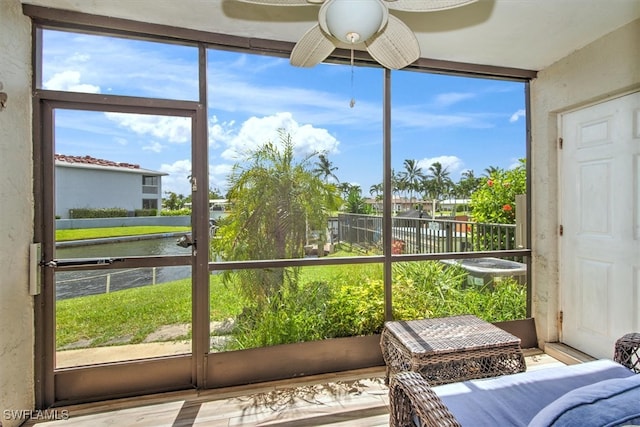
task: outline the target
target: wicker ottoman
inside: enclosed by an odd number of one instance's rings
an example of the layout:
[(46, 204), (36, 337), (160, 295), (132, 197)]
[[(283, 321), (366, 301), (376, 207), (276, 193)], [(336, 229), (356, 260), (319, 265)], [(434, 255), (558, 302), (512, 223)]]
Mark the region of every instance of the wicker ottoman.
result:
[(525, 359), (520, 346), (520, 339), (495, 326), (472, 315), (407, 321), (394, 321), (386, 323), (381, 336), (381, 348), (387, 368), (387, 383), (391, 376), (402, 371), (412, 371), (419, 372), (431, 386), (472, 379), (492, 377), (526, 371)]
[(617, 340), (615, 344), (614, 355), (614, 360), (630, 369), (636, 373), (640, 373), (640, 333), (629, 333)]

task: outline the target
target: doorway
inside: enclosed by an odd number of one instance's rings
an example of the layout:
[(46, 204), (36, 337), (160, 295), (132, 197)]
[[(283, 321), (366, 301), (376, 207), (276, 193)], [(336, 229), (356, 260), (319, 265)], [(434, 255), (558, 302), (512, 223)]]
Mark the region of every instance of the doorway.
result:
[[(208, 321), (207, 305), (198, 302), (207, 293), (207, 253), (198, 256), (195, 243), (208, 244), (207, 194), (200, 198), (196, 177), (206, 174), (206, 154), (203, 162), (194, 159), (195, 145), (206, 145), (196, 131), (201, 109), (197, 103), (159, 100), (151, 103), (128, 97), (112, 96), (106, 105), (104, 96), (83, 94), (80, 102), (53, 96), (38, 101), (41, 123), (36, 144), (36, 184), (39, 209), (37, 216), (40, 236), (42, 280), (41, 293), (37, 295), (38, 367), (42, 384), (38, 398), (45, 406), (197, 387), (199, 371), (203, 376), (204, 342), (208, 334)], [(187, 161), (189, 170), (177, 171), (165, 165), (154, 165), (144, 151), (154, 149), (154, 141), (136, 136), (136, 126), (166, 125), (182, 133), (174, 146), (168, 147), (175, 164)], [(192, 203), (192, 212), (169, 217), (159, 216), (164, 197), (163, 184), (182, 178)]]
[(560, 163), (561, 201), (560, 222), (562, 229), (560, 240), (560, 277), (561, 341), (594, 357), (612, 357), (615, 340), (621, 336), (640, 327), (640, 247), (638, 243), (640, 234), (640, 93), (634, 93), (561, 115), (562, 147), (559, 152)]

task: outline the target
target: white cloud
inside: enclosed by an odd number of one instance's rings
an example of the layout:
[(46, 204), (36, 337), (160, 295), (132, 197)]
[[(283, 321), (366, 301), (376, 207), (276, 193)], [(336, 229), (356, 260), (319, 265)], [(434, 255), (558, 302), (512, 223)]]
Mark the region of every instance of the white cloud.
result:
[[(130, 95), (177, 99), (197, 99), (198, 83), (197, 48), (189, 46), (171, 45), (162, 46), (156, 43), (112, 37), (73, 33), (68, 33), (45, 30), (43, 36), (45, 48), (43, 62), (44, 81), (55, 83), (69, 73), (80, 73), (83, 82), (91, 82), (85, 89), (97, 88), (120, 95)], [(71, 89), (67, 85), (67, 90), (78, 90), (78, 88)]]
[(190, 119), (185, 117), (157, 116), (138, 114), (115, 113), (107, 112), (105, 114), (108, 119), (114, 121), (120, 126), (131, 130), (140, 135), (148, 135), (174, 143), (186, 143), (191, 141), (191, 123)]
[(420, 110), (419, 108), (409, 106), (405, 107), (400, 107), (396, 108), (393, 116), (394, 123), (399, 126), (415, 128), (431, 129), (456, 127), (463, 128), (473, 128), (478, 129), (495, 127), (490, 120), (486, 120), (490, 117), (484, 117), (480, 115), (475, 115), (462, 113), (452, 114), (435, 114)]
[(459, 158), (455, 156), (438, 156), (440, 157), (426, 158), (422, 159), (418, 161), (418, 166), (422, 168), (423, 173), (428, 174), (429, 172), (429, 167), (438, 161), (442, 165), (442, 169), (445, 170), (445, 169), (451, 174), (459, 171), (464, 167), (464, 162)]
[(147, 145), (142, 147), (142, 150), (156, 152), (154, 153), (159, 153), (163, 151), (164, 147), (163, 145), (156, 141), (154, 141)]
[(512, 162), (508, 167), (509, 170), (515, 169), (521, 166), (522, 166), (522, 164), (519, 159), (512, 159)]
[[(170, 174), (162, 177), (162, 188), (163, 194), (167, 191), (171, 191), (177, 194), (187, 195), (191, 194), (191, 185), (189, 176), (192, 174), (192, 165), (190, 160), (179, 160), (169, 164), (162, 164), (158, 170)], [(209, 188), (217, 189), (226, 192), (227, 188), (227, 178), (230, 173), (232, 168), (232, 164), (215, 164), (212, 159), (209, 170)]]
[(523, 109), (521, 109), (512, 114), (512, 115), (508, 121), (512, 123), (518, 121), (520, 117), (525, 117), (526, 115), (526, 111)]
[(476, 97), (475, 93), (450, 92), (448, 93), (439, 94), (436, 98), (435, 101), (436, 106), (441, 107), (446, 107), (457, 103), (462, 101)]
[(181, 194), (186, 195), (191, 194), (191, 185), (188, 177), (192, 174), (192, 166), (190, 160), (179, 160), (171, 164), (161, 164), (160, 171), (170, 174), (162, 177), (162, 192), (171, 191), (177, 194)]
[(281, 112), (271, 116), (261, 117), (252, 117), (243, 123), (237, 135), (227, 142), (228, 148), (221, 154), (224, 159), (237, 160), (267, 142), (277, 143), (281, 140), (277, 130), (282, 129), (291, 135), (295, 150), (297, 155), (306, 155), (315, 152), (323, 152), (334, 153), (338, 151), (339, 141), (329, 133), (326, 129), (314, 127), (308, 124), (300, 125), (289, 112)]
[[(351, 94), (350, 90), (338, 91), (331, 85), (326, 88), (313, 88), (314, 84), (304, 87), (288, 86), (277, 79), (266, 82), (255, 81), (245, 76), (266, 68), (272, 68), (278, 66), (289, 67), (284, 59), (264, 60), (261, 56), (259, 61), (248, 62), (241, 67), (238, 62), (211, 67), (209, 81), (216, 83), (209, 86), (210, 95), (209, 97), (212, 110), (234, 114), (246, 113), (242, 116), (252, 116), (261, 117), (284, 111), (294, 111), (297, 120), (306, 123), (312, 123), (316, 126), (325, 126), (346, 125), (354, 127), (369, 127), (374, 123), (379, 123), (382, 117), (380, 104), (359, 99), (356, 94), (356, 107), (350, 108), (349, 104)], [(349, 81), (348, 74), (343, 77), (345, 82)]]
[(227, 179), (231, 172), (233, 165), (226, 163), (219, 163), (215, 160), (210, 161), (209, 173), (209, 184), (211, 188), (220, 190), (224, 193), (227, 189), (228, 184)]
[(81, 73), (78, 71), (67, 70), (55, 74), (48, 80), (44, 84), (44, 89), (66, 91), (90, 93), (100, 93), (100, 87), (95, 85), (80, 83), (81, 77)]
[(233, 137), (233, 132), (235, 124), (234, 120), (227, 122), (220, 122), (215, 115), (209, 118), (208, 132), (209, 144), (212, 148), (218, 148), (222, 144), (229, 142)]

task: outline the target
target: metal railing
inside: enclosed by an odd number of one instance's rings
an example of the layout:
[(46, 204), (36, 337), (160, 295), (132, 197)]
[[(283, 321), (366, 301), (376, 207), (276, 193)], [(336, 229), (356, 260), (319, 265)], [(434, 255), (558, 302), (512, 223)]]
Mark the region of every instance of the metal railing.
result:
[[(393, 253), (415, 254), (453, 252), (505, 250), (516, 249), (516, 226), (512, 224), (485, 224), (439, 217), (435, 219), (429, 218), (412, 218), (394, 217), (392, 224)], [(367, 250), (382, 250), (382, 217), (374, 215), (350, 214), (338, 214), (338, 241), (363, 248)]]

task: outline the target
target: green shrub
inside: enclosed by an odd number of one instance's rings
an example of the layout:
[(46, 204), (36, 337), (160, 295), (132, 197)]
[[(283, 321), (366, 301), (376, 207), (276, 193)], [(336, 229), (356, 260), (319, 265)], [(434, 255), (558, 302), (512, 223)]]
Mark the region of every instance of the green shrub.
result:
[(235, 340), (232, 344), (233, 349), (242, 349), (267, 346), (328, 338), (327, 331), (326, 303), (329, 298), (330, 290), (324, 282), (313, 282), (304, 287), (282, 287), (264, 304), (254, 304), (246, 307), (236, 320), (236, 327), (234, 331)]
[(481, 184), (471, 197), (472, 218), (475, 222), (491, 224), (515, 224), (516, 207), (515, 202), (516, 195), (526, 193), (526, 165), (524, 159), (521, 159), (519, 165), (512, 169), (506, 170), (498, 169), (492, 172), (488, 178), (483, 178)]
[[(379, 266), (351, 266), (332, 269), (332, 274), (322, 274), (320, 280), (312, 280), (300, 285), (293, 284), (282, 288), (264, 305), (255, 304), (246, 307), (237, 319), (237, 327), (234, 333), (236, 340), (235, 348), (248, 348), (331, 338), (375, 334), (381, 332), (384, 322), (384, 289)], [(472, 314), (491, 322), (519, 319), (526, 317), (526, 288), (510, 278), (486, 286), (476, 287), (467, 285), (467, 272), (459, 266), (452, 266), (436, 261), (395, 263), (393, 267), (393, 317), (398, 320), (439, 317), (461, 314)]]
[(506, 228), (497, 228), (490, 224), (515, 224), (516, 212), (515, 195), (526, 194), (526, 162), (522, 159), (517, 167), (507, 170), (498, 169), (493, 171), (489, 177), (483, 178), (481, 184), (471, 197), (472, 218), (474, 222), (478, 223), (474, 230), (474, 249), (479, 250), (490, 250), (511, 249), (515, 247), (515, 232)]
[(401, 320), (450, 316), (461, 314), (473, 314), (489, 322), (494, 322), (521, 319), (526, 316), (526, 287), (519, 284), (516, 280), (508, 278), (480, 287), (469, 286), (466, 279), (468, 273), (459, 266), (452, 266), (436, 261), (423, 261), (425, 262), (399, 263), (394, 265), (394, 318)]
[(329, 309), (327, 315), (329, 332), (330, 337), (342, 337), (375, 334), (381, 332), (384, 322), (384, 295), (383, 280), (376, 278), (365, 278), (356, 282), (344, 283), (336, 287), (329, 303)]
[(134, 213), (134, 216), (139, 217), (156, 216), (157, 214), (157, 209), (136, 209)]
[(187, 208), (181, 208), (183, 209), (174, 210), (170, 210), (164, 209), (160, 211), (160, 215), (163, 216), (190, 216), (191, 214), (191, 209)]
[(123, 208), (75, 208), (69, 210), (69, 216), (71, 219), (92, 218), (103, 218), (124, 217), (128, 217), (128, 211)]

